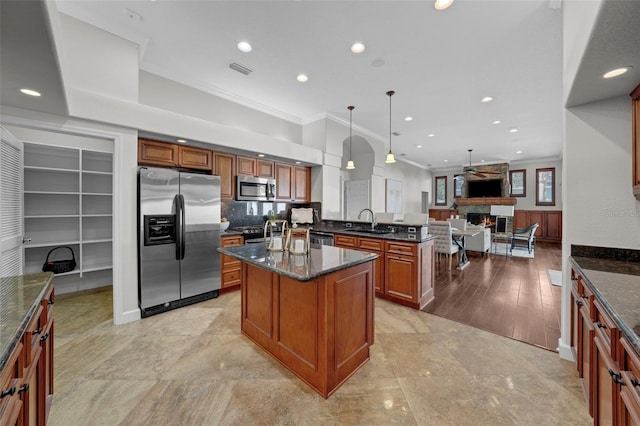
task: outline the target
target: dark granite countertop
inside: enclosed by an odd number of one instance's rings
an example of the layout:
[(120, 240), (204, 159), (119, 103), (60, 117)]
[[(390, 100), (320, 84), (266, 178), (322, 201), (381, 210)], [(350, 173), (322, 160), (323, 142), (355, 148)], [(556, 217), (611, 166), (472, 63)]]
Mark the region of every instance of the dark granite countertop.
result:
[[(360, 237), (364, 237), (416, 243), (421, 243), (435, 238), (434, 236), (430, 235), (425, 232), (421, 233), (420, 226), (416, 226), (417, 233), (411, 233), (403, 231), (399, 232), (388, 232), (383, 234), (366, 232), (360, 232), (356, 229), (348, 230), (344, 226), (338, 227), (334, 227), (319, 225), (314, 225), (309, 228), (313, 231), (325, 232), (335, 234), (337, 233), (347, 235), (352, 235)], [(368, 227), (362, 227), (366, 230)]]
[(0, 278), (0, 370), (2, 370), (13, 350), (18, 343), (31, 317), (39, 305), (45, 294), (54, 275), (49, 272), (20, 276), (6, 277)]
[(622, 334), (636, 351), (640, 355), (640, 267), (639, 263), (587, 257), (573, 256), (569, 259), (581, 275), (585, 278), (586, 284), (593, 292), (596, 299), (600, 302), (610, 318), (616, 323)]
[(249, 244), (238, 246), (232, 246), (218, 249), (219, 252), (242, 261), (300, 281), (309, 281), (321, 276), (374, 260), (378, 255), (359, 251), (328, 246), (321, 246), (317, 248), (311, 248), (308, 255), (297, 255), (291, 254), (287, 251), (276, 252), (267, 250), (264, 244)]

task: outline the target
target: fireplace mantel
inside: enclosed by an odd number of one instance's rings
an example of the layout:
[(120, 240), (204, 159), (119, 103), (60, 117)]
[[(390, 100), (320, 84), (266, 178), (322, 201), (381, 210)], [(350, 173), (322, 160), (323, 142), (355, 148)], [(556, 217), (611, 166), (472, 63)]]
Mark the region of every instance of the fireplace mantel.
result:
[(508, 197), (478, 197), (474, 198), (459, 198), (455, 200), (455, 203), (460, 206), (471, 205), (514, 205), (518, 202), (516, 198)]

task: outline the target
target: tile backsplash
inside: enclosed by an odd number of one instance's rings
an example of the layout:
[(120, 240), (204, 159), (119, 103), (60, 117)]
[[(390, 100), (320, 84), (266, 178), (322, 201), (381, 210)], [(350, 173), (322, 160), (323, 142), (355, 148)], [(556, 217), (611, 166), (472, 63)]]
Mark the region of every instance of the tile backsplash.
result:
[(221, 205), (221, 217), (225, 217), (229, 220), (231, 228), (240, 226), (263, 225), (269, 216), (270, 212), (274, 213), (277, 219), (285, 219), (290, 221), (291, 208), (310, 207), (314, 209), (314, 223), (318, 223), (322, 215), (320, 202), (302, 203), (304, 204), (273, 201), (223, 201)]

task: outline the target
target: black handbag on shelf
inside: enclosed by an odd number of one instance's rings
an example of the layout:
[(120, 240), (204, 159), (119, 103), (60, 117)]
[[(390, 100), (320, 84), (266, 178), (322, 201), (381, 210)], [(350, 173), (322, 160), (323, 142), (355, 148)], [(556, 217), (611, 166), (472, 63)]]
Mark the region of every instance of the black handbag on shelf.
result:
[[(48, 252), (45, 262), (42, 268), (43, 272), (51, 271), (55, 274), (63, 273), (71, 271), (76, 268), (76, 263), (75, 256), (73, 251), (71, 247), (65, 246), (60, 246), (54, 248)], [(54, 251), (59, 249), (68, 249), (71, 253), (71, 259), (58, 260), (54, 260), (50, 261), (49, 258)]]

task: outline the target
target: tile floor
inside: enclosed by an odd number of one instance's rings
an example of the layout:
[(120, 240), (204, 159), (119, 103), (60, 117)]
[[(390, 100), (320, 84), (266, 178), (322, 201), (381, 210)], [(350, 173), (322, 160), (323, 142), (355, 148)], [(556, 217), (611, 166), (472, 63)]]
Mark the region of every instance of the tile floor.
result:
[(239, 333), (240, 292), (234, 292), (215, 299), (120, 326), (113, 326), (111, 315), (111, 292), (108, 288), (89, 293), (57, 296), (55, 308), (55, 393), (48, 426), (91, 425), (376, 425), (400, 424), (429, 425), (587, 425), (591, 422), (573, 363), (561, 360), (555, 353), (422, 312), (416, 311), (376, 299), (376, 339), (369, 362), (328, 400), (323, 399)]

